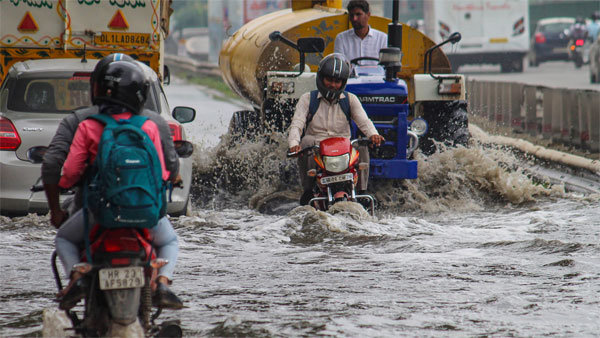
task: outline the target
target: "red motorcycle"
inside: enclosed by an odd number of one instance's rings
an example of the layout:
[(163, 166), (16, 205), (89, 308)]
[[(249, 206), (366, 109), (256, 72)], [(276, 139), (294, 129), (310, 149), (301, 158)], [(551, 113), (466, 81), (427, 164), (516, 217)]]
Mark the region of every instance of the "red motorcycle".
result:
[[(124, 336), (133, 337), (157, 336), (162, 337), (182, 337), (182, 331), (177, 320), (165, 321), (158, 325), (154, 323), (163, 310), (159, 306), (153, 314), (152, 292), (156, 287), (157, 270), (169, 262), (156, 256), (156, 250), (152, 245), (149, 229), (123, 228), (105, 228), (97, 224), (89, 232), (89, 249), (84, 249), (81, 256), (82, 263), (75, 264), (72, 269), (84, 275), (81, 279), (86, 294), (82, 319), (78, 315), (73, 309), (65, 311), (73, 325), (73, 332), (84, 337)], [(193, 151), (193, 145), (186, 141), (177, 141), (176, 150), (180, 157), (189, 157)], [(46, 147), (33, 147), (28, 152), (29, 161), (41, 164)], [(59, 291), (63, 289), (61, 278), (57, 267), (57, 254), (55, 250), (51, 260), (54, 277)], [(44, 190), (40, 179), (30, 190), (35, 192)], [(67, 194), (68, 190), (60, 193)]]
[[(126, 328), (130, 332), (140, 332), (141, 336), (158, 334), (162, 336), (169, 332), (169, 336), (181, 336), (182, 332), (177, 322), (164, 322), (160, 326), (154, 325), (154, 321), (161, 313), (160, 307), (153, 315), (152, 310), (152, 290), (155, 286), (158, 269), (168, 262), (157, 258), (147, 229), (120, 228), (116, 229), (105, 229), (95, 226), (90, 233), (91, 242), (90, 247), (92, 262), (77, 263), (73, 268), (84, 275), (83, 280), (87, 290), (85, 301), (83, 319), (79, 319), (74, 311), (68, 309), (67, 313), (73, 324), (73, 330), (84, 337), (95, 336), (112, 336), (117, 328)], [(58, 288), (62, 287), (56, 264), (56, 252), (52, 260), (54, 273)], [(127, 328), (139, 326), (139, 329)]]
[(326, 211), (334, 204), (340, 201), (346, 201), (361, 202), (365, 203), (367, 211), (374, 216), (374, 198), (369, 194), (359, 195), (356, 194), (356, 185), (358, 181), (358, 176), (357, 169), (365, 169), (368, 163), (358, 163), (359, 157), (359, 151), (353, 147), (356, 144), (371, 141), (357, 139), (352, 141), (343, 137), (335, 137), (326, 139), (320, 142), (319, 146), (313, 146), (305, 148), (298, 152), (287, 154), (288, 157), (295, 157), (310, 151), (315, 151), (314, 159), (319, 168), (308, 170), (308, 176), (316, 178), (316, 186), (314, 190), (314, 197), (307, 203), (319, 210)]

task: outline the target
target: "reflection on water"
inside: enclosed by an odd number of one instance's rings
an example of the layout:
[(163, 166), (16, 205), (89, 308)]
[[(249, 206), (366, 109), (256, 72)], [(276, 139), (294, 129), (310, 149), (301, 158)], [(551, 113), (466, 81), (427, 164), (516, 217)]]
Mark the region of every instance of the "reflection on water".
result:
[[(186, 301), (184, 310), (162, 313), (161, 319), (180, 319), (186, 336), (298, 337), (303, 336), (366, 337), (431, 336), (574, 336), (597, 336), (599, 325), (600, 259), (600, 197), (565, 193), (563, 189), (533, 182), (520, 168), (520, 162), (510, 152), (492, 148), (451, 149), (426, 159), (419, 158), (420, 179), (404, 182), (377, 182), (372, 185), (380, 206), (376, 217), (371, 217), (355, 203), (339, 203), (327, 213), (299, 206), (293, 160), (280, 161), (286, 148), (274, 142), (259, 142), (198, 152), (193, 215), (172, 220), (179, 236), (181, 249), (173, 289)], [(49, 264), (55, 231), (49, 226), (46, 215), (17, 218), (0, 218), (0, 251), (3, 287), (0, 291), (0, 336), (37, 335), (41, 330), (41, 309), (56, 305), (51, 300), (56, 291)]]

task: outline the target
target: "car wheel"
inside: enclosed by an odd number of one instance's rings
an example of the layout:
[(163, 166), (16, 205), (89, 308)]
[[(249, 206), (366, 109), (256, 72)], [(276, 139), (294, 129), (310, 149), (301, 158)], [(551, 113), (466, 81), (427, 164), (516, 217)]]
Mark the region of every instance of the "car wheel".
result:
[(187, 216), (191, 214), (190, 202), (190, 198), (188, 195), (188, 198), (183, 208), (181, 210), (168, 214), (172, 217), (174, 217)]

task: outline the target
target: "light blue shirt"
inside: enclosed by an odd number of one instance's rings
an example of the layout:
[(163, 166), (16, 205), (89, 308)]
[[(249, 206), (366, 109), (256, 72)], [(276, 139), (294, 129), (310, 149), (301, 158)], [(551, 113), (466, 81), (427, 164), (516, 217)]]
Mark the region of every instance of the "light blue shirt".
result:
[(588, 35), (592, 40), (593, 41), (595, 41), (598, 37), (599, 32), (600, 28), (600, 23), (597, 19), (596, 21), (592, 21), (587, 25)]
[[(338, 34), (335, 40), (334, 52), (344, 54), (349, 62), (353, 59), (361, 57), (370, 57), (379, 58), (379, 49), (387, 47), (387, 34), (384, 33), (369, 26), (369, 31), (363, 40), (355, 34), (354, 29), (350, 29)], [(376, 65), (378, 61), (369, 61), (365, 60), (358, 63), (362, 65)]]

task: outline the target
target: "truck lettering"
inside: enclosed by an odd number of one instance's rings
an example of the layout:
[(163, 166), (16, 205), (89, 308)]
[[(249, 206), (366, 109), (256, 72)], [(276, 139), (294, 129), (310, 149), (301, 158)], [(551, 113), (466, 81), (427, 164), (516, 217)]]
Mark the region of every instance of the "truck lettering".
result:
[(133, 0), (135, 1), (127, 0), (110, 0), (109, 2), (112, 6), (116, 6), (122, 8), (129, 6), (132, 8), (141, 7), (146, 7), (145, 1), (143, 0)]

